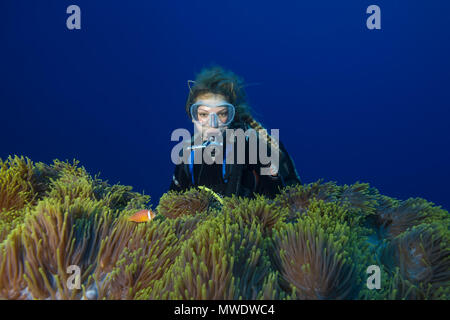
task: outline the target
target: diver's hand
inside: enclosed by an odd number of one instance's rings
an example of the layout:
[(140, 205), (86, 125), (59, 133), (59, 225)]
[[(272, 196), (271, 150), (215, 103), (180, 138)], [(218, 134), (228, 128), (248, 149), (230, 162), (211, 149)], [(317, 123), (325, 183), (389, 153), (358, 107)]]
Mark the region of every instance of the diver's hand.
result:
[(267, 170), (269, 170), (269, 176), (274, 177), (278, 177), (278, 173), (279, 171), (278, 167), (273, 164), (269, 163), (271, 164), (266, 165), (262, 165), (261, 168), (263, 168)]
[(278, 167), (277, 167), (273, 164), (271, 164), (269, 169), (271, 173), (271, 176), (278, 176)]

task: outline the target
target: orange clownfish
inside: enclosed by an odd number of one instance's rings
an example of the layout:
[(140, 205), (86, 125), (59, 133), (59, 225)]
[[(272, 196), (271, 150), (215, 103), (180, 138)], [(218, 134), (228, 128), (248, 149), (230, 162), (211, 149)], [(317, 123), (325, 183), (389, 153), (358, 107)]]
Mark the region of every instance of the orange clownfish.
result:
[(136, 222), (138, 223), (151, 221), (154, 217), (155, 219), (155, 213), (152, 211), (147, 209), (143, 209), (134, 214), (127, 219), (130, 221)]

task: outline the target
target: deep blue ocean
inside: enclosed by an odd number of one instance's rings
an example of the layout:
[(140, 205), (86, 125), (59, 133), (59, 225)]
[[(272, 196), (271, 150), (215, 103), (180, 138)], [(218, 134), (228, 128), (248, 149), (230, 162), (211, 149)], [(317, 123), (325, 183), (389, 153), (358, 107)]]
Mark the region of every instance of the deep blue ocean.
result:
[[(15, 154), (48, 163), (55, 159), (78, 159), (89, 172), (109, 181), (133, 186), (135, 190), (151, 195), (153, 208), (170, 184), (174, 167), (169, 154), (175, 143), (170, 138), (173, 130), (179, 128), (193, 129), (184, 109), (188, 91), (187, 80), (192, 80), (203, 67), (217, 64), (238, 74), (250, 85), (246, 88), (249, 103), (267, 129), (280, 128), (280, 137), (293, 159), (303, 183), (310, 183), (321, 178), (341, 184), (368, 182), (383, 194), (397, 198), (422, 197), (449, 210), (450, 151), (450, 0), (373, 0), (243, 1), (164, 1), (44, 0), (40, 1), (0, 0), (0, 159)], [(81, 30), (70, 30), (66, 27), (67, 7), (74, 4), (81, 8)], [(370, 30), (366, 27), (367, 7), (374, 4), (381, 8), (381, 30)]]

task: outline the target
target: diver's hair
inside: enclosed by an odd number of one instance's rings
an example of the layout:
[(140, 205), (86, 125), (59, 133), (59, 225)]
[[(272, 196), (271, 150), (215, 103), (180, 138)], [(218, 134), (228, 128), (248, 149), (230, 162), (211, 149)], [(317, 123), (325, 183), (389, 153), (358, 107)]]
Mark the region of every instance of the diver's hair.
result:
[(276, 140), (273, 140), (264, 127), (250, 115), (245, 115), (243, 119), (242, 119), (246, 124), (247, 122), (248, 126), (258, 132), (260, 138), (261, 138), (265, 141), (270, 145), (272, 142), (271, 149), (271, 155), (272, 153), (273, 152), (280, 152), (280, 156), (283, 153), (280, 149), (279, 145)]
[(246, 101), (246, 94), (244, 90), (244, 80), (231, 71), (225, 70), (221, 67), (216, 65), (212, 67), (202, 69), (200, 73), (196, 77), (195, 81), (190, 80), (188, 81), (189, 89), (189, 95), (186, 104), (186, 111), (189, 117), (191, 117), (190, 112), (190, 107), (200, 95), (210, 93), (223, 95), (227, 101), (235, 106), (235, 110), (236, 112), (234, 121), (241, 122), (241, 117), (248, 115), (250, 115), (251, 110)]
[(186, 104), (186, 111), (191, 118), (190, 107), (200, 95), (210, 93), (223, 95), (227, 101), (235, 106), (235, 118), (232, 123), (236, 127), (252, 128), (258, 132), (261, 138), (270, 144), (272, 140), (274, 149), (270, 152), (276, 152), (281, 151), (277, 142), (271, 138), (266, 129), (259, 122), (255, 120), (251, 114), (252, 111), (246, 101), (246, 94), (244, 90), (244, 80), (231, 71), (225, 69), (216, 65), (209, 68), (204, 68), (196, 77), (196, 81), (188, 80), (189, 94)]

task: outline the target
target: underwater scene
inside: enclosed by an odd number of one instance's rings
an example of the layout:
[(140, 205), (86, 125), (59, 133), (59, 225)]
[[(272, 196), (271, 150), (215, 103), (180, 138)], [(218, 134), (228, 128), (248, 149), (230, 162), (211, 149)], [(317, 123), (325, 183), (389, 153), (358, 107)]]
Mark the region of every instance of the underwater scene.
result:
[(4, 0), (0, 4), (0, 103), (2, 136), (0, 140), (0, 300), (373, 300), (450, 300), (450, 225), (448, 183), (450, 176), (450, 41), (449, 2), (435, 1), (294, 1), (276, 4), (268, 1), (134, 1), (129, 3), (85, 0), (36, 2)]

